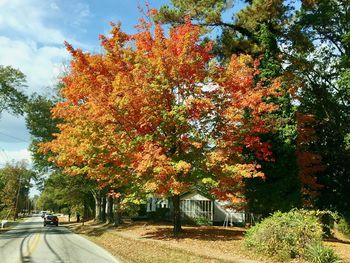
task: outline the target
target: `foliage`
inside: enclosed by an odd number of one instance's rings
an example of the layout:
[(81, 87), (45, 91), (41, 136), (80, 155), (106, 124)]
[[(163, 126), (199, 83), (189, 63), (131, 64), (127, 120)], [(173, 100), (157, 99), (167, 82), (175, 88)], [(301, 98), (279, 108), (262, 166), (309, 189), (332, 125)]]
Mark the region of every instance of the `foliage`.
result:
[(25, 118), (26, 122), (26, 126), (29, 131), (31, 135), (31, 143), (29, 147), (30, 152), (31, 150), (34, 167), (37, 170), (41, 172), (47, 172), (47, 171), (55, 168), (52, 163), (47, 160), (52, 154), (48, 153), (44, 155), (38, 151), (38, 144), (44, 142), (53, 140), (53, 134), (57, 133), (58, 131), (57, 125), (60, 121), (57, 119), (53, 119), (51, 115), (51, 110), (58, 99), (50, 99), (39, 95), (33, 94), (30, 98), (25, 109), (26, 114)]
[(90, 190), (95, 188), (93, 182), (88, 182), (80, 177), (72, 177), (68, 175), (63, 174), (57, 171), (53, 173), (45, 180), (43, 192), (41, 194), (37, 203), (37, 207), (43, 210), (60, 211), (64, 210), (73, 212), (84, 204), (91, 196)]
[(305, 253), (305, 258), (309, 261), (307, 262), (316, 263), (338, 263), (342, 262), (338, 256), (334, 253), (333, 249), (330, 248), (325, 246), (320, 242), (318, 242), (312, 244), (308, 246)]
[[(286, 96), (284, 102), (279, 100), (281, 112), (276, 113), (280, 120), (275, 137), (270, 138), (273, 151), (279, 153), (275, 163), (262, 164), (262, 170), (267, 176), (265, 181), (258, 178), (247, 182), (249, 187), (247, 192), (250, 209), (266, 214), (277, 209), (285, 211), (294, 206), (315, 206), (319, 208), (337, 210), (349, 217), (349, 187), (350, 155), (349, 96), (350, 84), (349, 71), (350, 61), (349, 12), (350, 4), (349, 0), (321, 0), (299, 1), (275, 0), (247, 0), (239, 11), (240, 3), (235, 1), (230, 7), (227, 1), (217, 1), (217, 6), (211, 1), (207, 1), (173, 0), (171, 5), (162, 7), (156, 16), (156, 20), (175, 25), (183, 23), (186, 15), (190, 16), (193, 22), (203, 26), (207, 32), (216, 27), (215, 36), (214, 51), (221, 61), (227, 61), (233, 53), (243, 53), (262, 58), (260, 70), (263, 75), (288, 77), (281, 82), (293, 91), (291, 97)], [(226, 18), (231, 11), (232, 20)], [(297, 161), (292, 152), (297, 152)], [(311, 141), (306, 137), (312, 133)], [(287, 186), (291, 183), (290, 192)], [(280, 198), (286, 194), (286, 199)], [(209, 39), (214, 37), (207, 35)]]
[(341, 217), (336, 224), (336, 226), (337, 230), (338, 230), (343, 234), (349, 237), (350, 237), (350, 226), (347, 220), (343, 217)]
[(178, 9), (171, 9), (167, 6), (162, 6), (158, 13), (156, 17), (156, 20), (164, 22), (176, 21), (180, 21), (184, 22), (184, 18), (186, 15), (190, 17), (194, 17), (207, 23), (216, 23), (221, 21), (221, 13), (232, 5), (231, 1), (221, 0), (211, 0), (197, 1), (193, 3), (191, 9), (188, 8), (188, 1), (178, 0), (171, 0), (172, 4)]
[[(258, 160), (271, 161), (271, 153), (269, 144), (261, 139), (261, 135), (271, 131), (273, 121), (268, 115), (279, 107), (269, 102), (272, 97), (279, 96), (280, 80), (271, 78), (268, 86), (255, 78), (258, 74), (258, 62), (249, 56), (233, 56), (227, 65), (221, 65), (212, 59), (211, 43), (201, 44), (201, 29), (187, 20), (185, 24), (171, 29), (168, 35), (164, 33), (161, 25), (141, 20), (138, 34), (128, 35), (121, 31), (120, 26), (113, 26), (110, 39), (101, 35), (101, 44), (106, 52), (102, 54), (85, 53), (67, 44), (67, 48), (73, 56), (70, 73), (63, 79), (64, 85), (62, 90), (63, 102), (57, 103), (53, 110), (54, 117), (64, 120), (58, 126), (60, 131), (51, 142), (40, 144), (42, 152), (52, 151), (55, 155), (51, 159), (68, 174), (85, 176), (97, 180), (100, 186), (115, 189), (129, 185), (138, 191), (153, 192), (165, 196), (176, 196), (189, 190), (192, 186), (213, 180), (215, 187), (210, 189), (219, 199), (230, 199), (235, 202), (241, 200), (244, 186), (243, 179), (251, 177), (262, 177)], [(252, 161), (251, 156), (257, 157)]]
[(29, 190), (31, 186), (31, 180), (35, 179), (36, 175), (34, 172), (28, 169), (26, 163), (24, 161), (11, 164), (7, 164), (2, 168), (0, 170), (0, 210), (1, 214), (7, 218), (12, 216), (16, 219), (19, 213), (22, 209), (26, 209), (29, 197)]
[[(173, 6), (162, 7), (155, 17), (160, 21), (174, 24), (183, 23), (182, 17), (189, 15), (194, 22), (205, 27), (207, 31), (218, 27), (222, 33), (217, 36), (213, 51), (222, 61), (226, 61), (235, 53), (249, 54), (254, 57), (260, 57), (259, 74), (258, 79), (264, 81), (265, 85), (270, 85), (269, 78), (280, 78), (283, 93), (272, 102), (280, 107), (271, 116), (275, 121), (274, 131), (263, 136), (265, 140), (269, 142), (273, 156), (274, 162), (259, 161), (262, 170), (266, 176), (264, 179), (260, 178), (246, 179), (245, 183), (247, 187), (245, 194), (250, 211), (266, 215), (277, 210), (287, 211), (294, 207), (301, 207), (301, 185), (298, 170), (298, 163), (296, 157), (297, 122), (296, 118), (297, 108), (293, 103), (295, 97), (291, 91), (301, 85), (292, 72), (283, 66), (285, 62), (279, 43), (293, 12), (293, 6), (286, 1), (277, 0), (265, 1), (246, 1), (240, 10), (232, 14), (232, 21), (223, 18), (222, 11), (228, 13), (238, 8), (234, 5), (240, 6), (238, 2), (221, 1), (222, 7), (214, 9), (217, 17), (216, 21), (210, 21), (208, 13), (200, 10), (199, 6), (208, 10), (212, 10), (210, 1), (201, 1), (197, 4), (193, 4), (193, 1), (171, 1)], [(180, 14), (179, 16), (170, 14)]]
[(287, 213), (275, 212), (272, 216), (265, 219), (260, 223), (248, 230), (245, 239), (246, 246), (258, 252), (269, 256), (281, 259), (287, 259), (299, 257), (304, 257), (306, 252), (308, 245), (322, 241), (322, 228), (316, 216), (303, 210), (298, 210), (294, 209)]
[(275, 211), (288, 211), (294, 207), (301, 207), (301, 187), (296, 152), (297, 148), (296, 143), (298, 137), (297, 118), (297, 107), (292, 103), (293, 95), (289, 91), (297, 84), (293, 75), (283, 69), (281, 64), (280, 53), (277, 42), (277, 37), (271, 30), (268, 23), (260, 25), (260, 27), (255, 34), (261, 43), (260, 46), (263, 53), (259, 69), (261, 73), (258, 77), (265, 81), (273, 77), (280, 77), (284, 93), (272, 101), (280, 107), (270, 115), (275, 119), (275, 131), (264, 135), (265, 140), (269, 141), (273, 154), (274, 162), (261, 162), (262, 170), (267, 177), (263, 180), (260, 178), (246, 179), (247, 188), (246, 195), (248, 202), (248, 207), (250, 211), (266, 216)]
[(328, 1), (324, 0), (305, 1), (296, 15), (291, 27), (296, 37), (292, 39), (293, 44), (289, 47), (292, 65), (290, 67), (299, 76), (306, 81), (300, 95), (302, 97), (300, 111), (311, 113), (316, 121), (313, 127), (318, 142), (312, 146), (314, 152), (318, 154), (326, 168), (318, 174), (318, 183), (324, 186), (320, 189), (319, 194), (315, 199), (318, 207), (336, 210), (348, 216), (350, 206), (349, 199), (350, 155), (346, 148), (346, 135), (350, 132), (349, 119), (349, 98), (348, 94), (350, 85), (348, 76), (349, 68), (349, 56), (350, 48), (348, 36), (349, 32), (349, 1), (335, 0)]
[(205, 217), (196, 217), (192, 219), (195, 224), (195, 225), (200, 226), (208, 226), (212, 225), (212, 221), (209, 218)]
[(10, 112), (14, 114), (23, 114), (25, 105), (27, 98), (20, 90), (20, 88), (24, 87), (25, 81), (25, 75), (20, 71), (9, 66), (4, 66), (0, 65), (0, 113), (5, 110)]

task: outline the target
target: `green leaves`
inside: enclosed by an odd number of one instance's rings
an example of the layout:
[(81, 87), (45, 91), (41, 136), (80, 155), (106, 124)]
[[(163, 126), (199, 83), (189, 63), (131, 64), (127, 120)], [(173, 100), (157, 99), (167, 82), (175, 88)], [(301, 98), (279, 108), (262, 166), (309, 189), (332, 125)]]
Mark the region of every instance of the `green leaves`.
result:
[(23, 114), (25, 105), (27, 101), (27, 97), (19, 89), (25, 86), (25, 77), (23, 73), (18, 70), (13, 68), (9, 66), (3, 67), (5, 66), (0, 65), (0, 113), (5, 110), (10, 112), (14, 114)]
[(222, 0), (198, 0), (194, 1), (178, 0), (171, 0), (172, 3), (176, 9), (172, 9), (167, 6), (160, 7), (159, 13), (155, 16), (157, 21), (164, 22), (183, 21), (184, 17), (188, 16), (191, 18), (198, 20), (202, 20), (206, 23), (216, 23), (221, 21), (221, 13), (228, 8), (232, 7), (232, 1)]

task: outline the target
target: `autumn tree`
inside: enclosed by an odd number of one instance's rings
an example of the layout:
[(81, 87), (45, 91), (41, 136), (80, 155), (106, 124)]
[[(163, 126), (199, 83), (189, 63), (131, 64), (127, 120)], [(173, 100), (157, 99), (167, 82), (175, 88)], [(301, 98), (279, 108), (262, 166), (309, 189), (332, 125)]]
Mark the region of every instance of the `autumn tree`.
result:
[(65, 101), (58, 103), (53, 110), (54, 116), (63, 119), (63, 123), (58, 125), (60, 131), (52, 142), (41, 145), (43, 151), (49, 150), (55, 153), (52, 160), (72, 175), (85, 175), (98, 181), (103, 185), (110, 185), (117, 189), (125, 185), (133, 187), (135, 191), (143, 191), (173, 198), (174, 234), (178, 234), (181, 230), (180, 195), (202, 184), (218, 198), (238, 202), (244, 198), (244, 178), (264, 176), (259, 170), (258, 160), (272, 160), (269, 143), (261, 139), (261, 135), (270, 131), (272, 123), (268, 113), (277, 109), (276, 105), (270, 103), (271, 98), (279, 95), (280, 82), (270, 78), (270, 85), (266, 86), (256, 78), (259, 74), (258, 63), (249, 56), (233, 56), (226, 65), (221, 65), (213, 58), (211, 43), (201, 44), (202, 29), (188, 20), (183, 25), (170, 29), (166, 35), (162, 27), (147, 20), (141, 20), (138, 34), (130, 35), (122, 32), (119, 26), (113, 25), (110, 37), (101, 36), (101, 44), (105, 51), (103, 54), (92, 54), (78, 50), (67, 44), (68, 49), (73, 57), (70, 73), (63, 79), (64, 85), (62, 92)]
[[(190, 16), (193, 22), (205, 28), (206, 32), (215, 32), (215, 39), (212, 34), (207, 34), (207, 38), (214, 39), (214, 53), (222, 61), (227, 61), (234, 53), (247, 54), (260, 59), (258, 79), (264, 82), (268, 87), (270, 78), (280, 78), (282, 85), (283, 94), (273, 101), (280, 108), (270, 117), (275, 119), (275, 127), (274, 132), (264, 135), (264, 139), (270, 142), (274, 156), (274, 162), (261, 162), (263, 172), (267, 175), (266, 179), (256, 178), (246, 180), (247, 188), (247, 209), (263, 215), (267, 215), (276, 210), (288, 211), (290, 209), (301, 205), (301, 188), (296, 155), (297, 121), (296, 115), (297, 106), (292, 102), (297, 100), (292, 91), (300, 88), (301, 82), (290, 69), (285, 67), (287, 60), (282, 47), (289, 37), (288, 26), (294, 14), (294, 6), (290, 1), (276, 0), (262, 1), (258, 0), (250, 1), (200, 1), (172, 0), (170, 5), (161, 8), (155, 19), (161, 22), (176, 25), (183, 23), (186, 15)], [(231, 13), (231, 17), (226, 16)]]

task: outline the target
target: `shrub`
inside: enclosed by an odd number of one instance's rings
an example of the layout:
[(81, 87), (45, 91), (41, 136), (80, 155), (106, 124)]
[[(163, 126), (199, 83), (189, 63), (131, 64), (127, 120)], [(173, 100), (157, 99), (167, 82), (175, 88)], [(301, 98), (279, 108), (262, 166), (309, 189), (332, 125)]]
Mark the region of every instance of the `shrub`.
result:
[(318, 242), (319, 243), (314, 243), (308, 246), (306, 250), (305, 257), (309, 262), (314, 263), (339, 263), (341, 262), (340, 258), (336, 255), (332, 249), (328, 247), (325, 247), (322, 243)]
[(306, 248), (311, 244), (322, 242), (322, 228), (316, 215), (311, 214), (304, 210), (298, 210), (294, 209), (286, 213), (276, 212), (271, 217), (267, 218), (246, 232), (245, 243), (247, 247), (253, 249), (257, 252), (280, 259), (287, 259), (304, 256)]
[(304, 211), (307, 213), (311, 215), (315, 215), (318, 219), (322, 227), (323, 235), (326, 237), (330, 237), (332, 234), (332, 229), (334, 229), (334, 225), (335, 221), (339, 218), (339, 215), (335, 212), (333, 212), (329, 210), (312, 210), (308, 211)]
[(340, 218), (337, 224), (337, 229), (343, 234), (349, 237), (350, 237), (350, 226), (345, 218), (341, 217), (343, 218)]
[(212, 224), (211, 220), (206, 217), (196, 217), (198, 218), (193, 218), (194, 223), (198, 226), (207, 226), (212, 225)]

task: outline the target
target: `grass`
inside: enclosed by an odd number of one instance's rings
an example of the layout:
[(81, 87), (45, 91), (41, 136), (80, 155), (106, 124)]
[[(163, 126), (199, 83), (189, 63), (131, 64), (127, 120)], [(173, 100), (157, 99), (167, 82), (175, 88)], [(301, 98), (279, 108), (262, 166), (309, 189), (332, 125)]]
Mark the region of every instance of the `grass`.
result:
[[(183, 226), (183, 232), (178, 238), (174, 238), (172, 232), (172, 226), (168, 224), (152, 224), (145, 222), (126, 223), (122, 226), (117, 228), (104, 224), (96, 224), (92, 222), (86, 222), (84, 225), (75, 223), (65, 224), (75, 232), (84, 236), (103, 247), (121, 260), (126, 263), (133, 263), (192, 262), (221, 262), (242, 263), (265, 262), (279, 262), (258, 255), (254, 255), (245, 249), (243, 241), (245, 229), (236, 227), (228, 228), (213, 226)], [(326, 245), (332, 247), (342, 258), (344, 263), (350, 263), (350, 241), (334, 238), (325, 240)], [(296, 259), (290, 262), (297, 263), (305, 262)]]
[[(2, 229), (0, 224), (0, 234), (8, 231), (12, 229), (18, 225), (18, 223), (22, 222), (24, 219), (25, 218), (20, 218), (15, 221), (11, 220), (10, 221), (9, 219), (7, 225), (3, 228)], [(1, 223), (1, 219), (0, 221)]]

